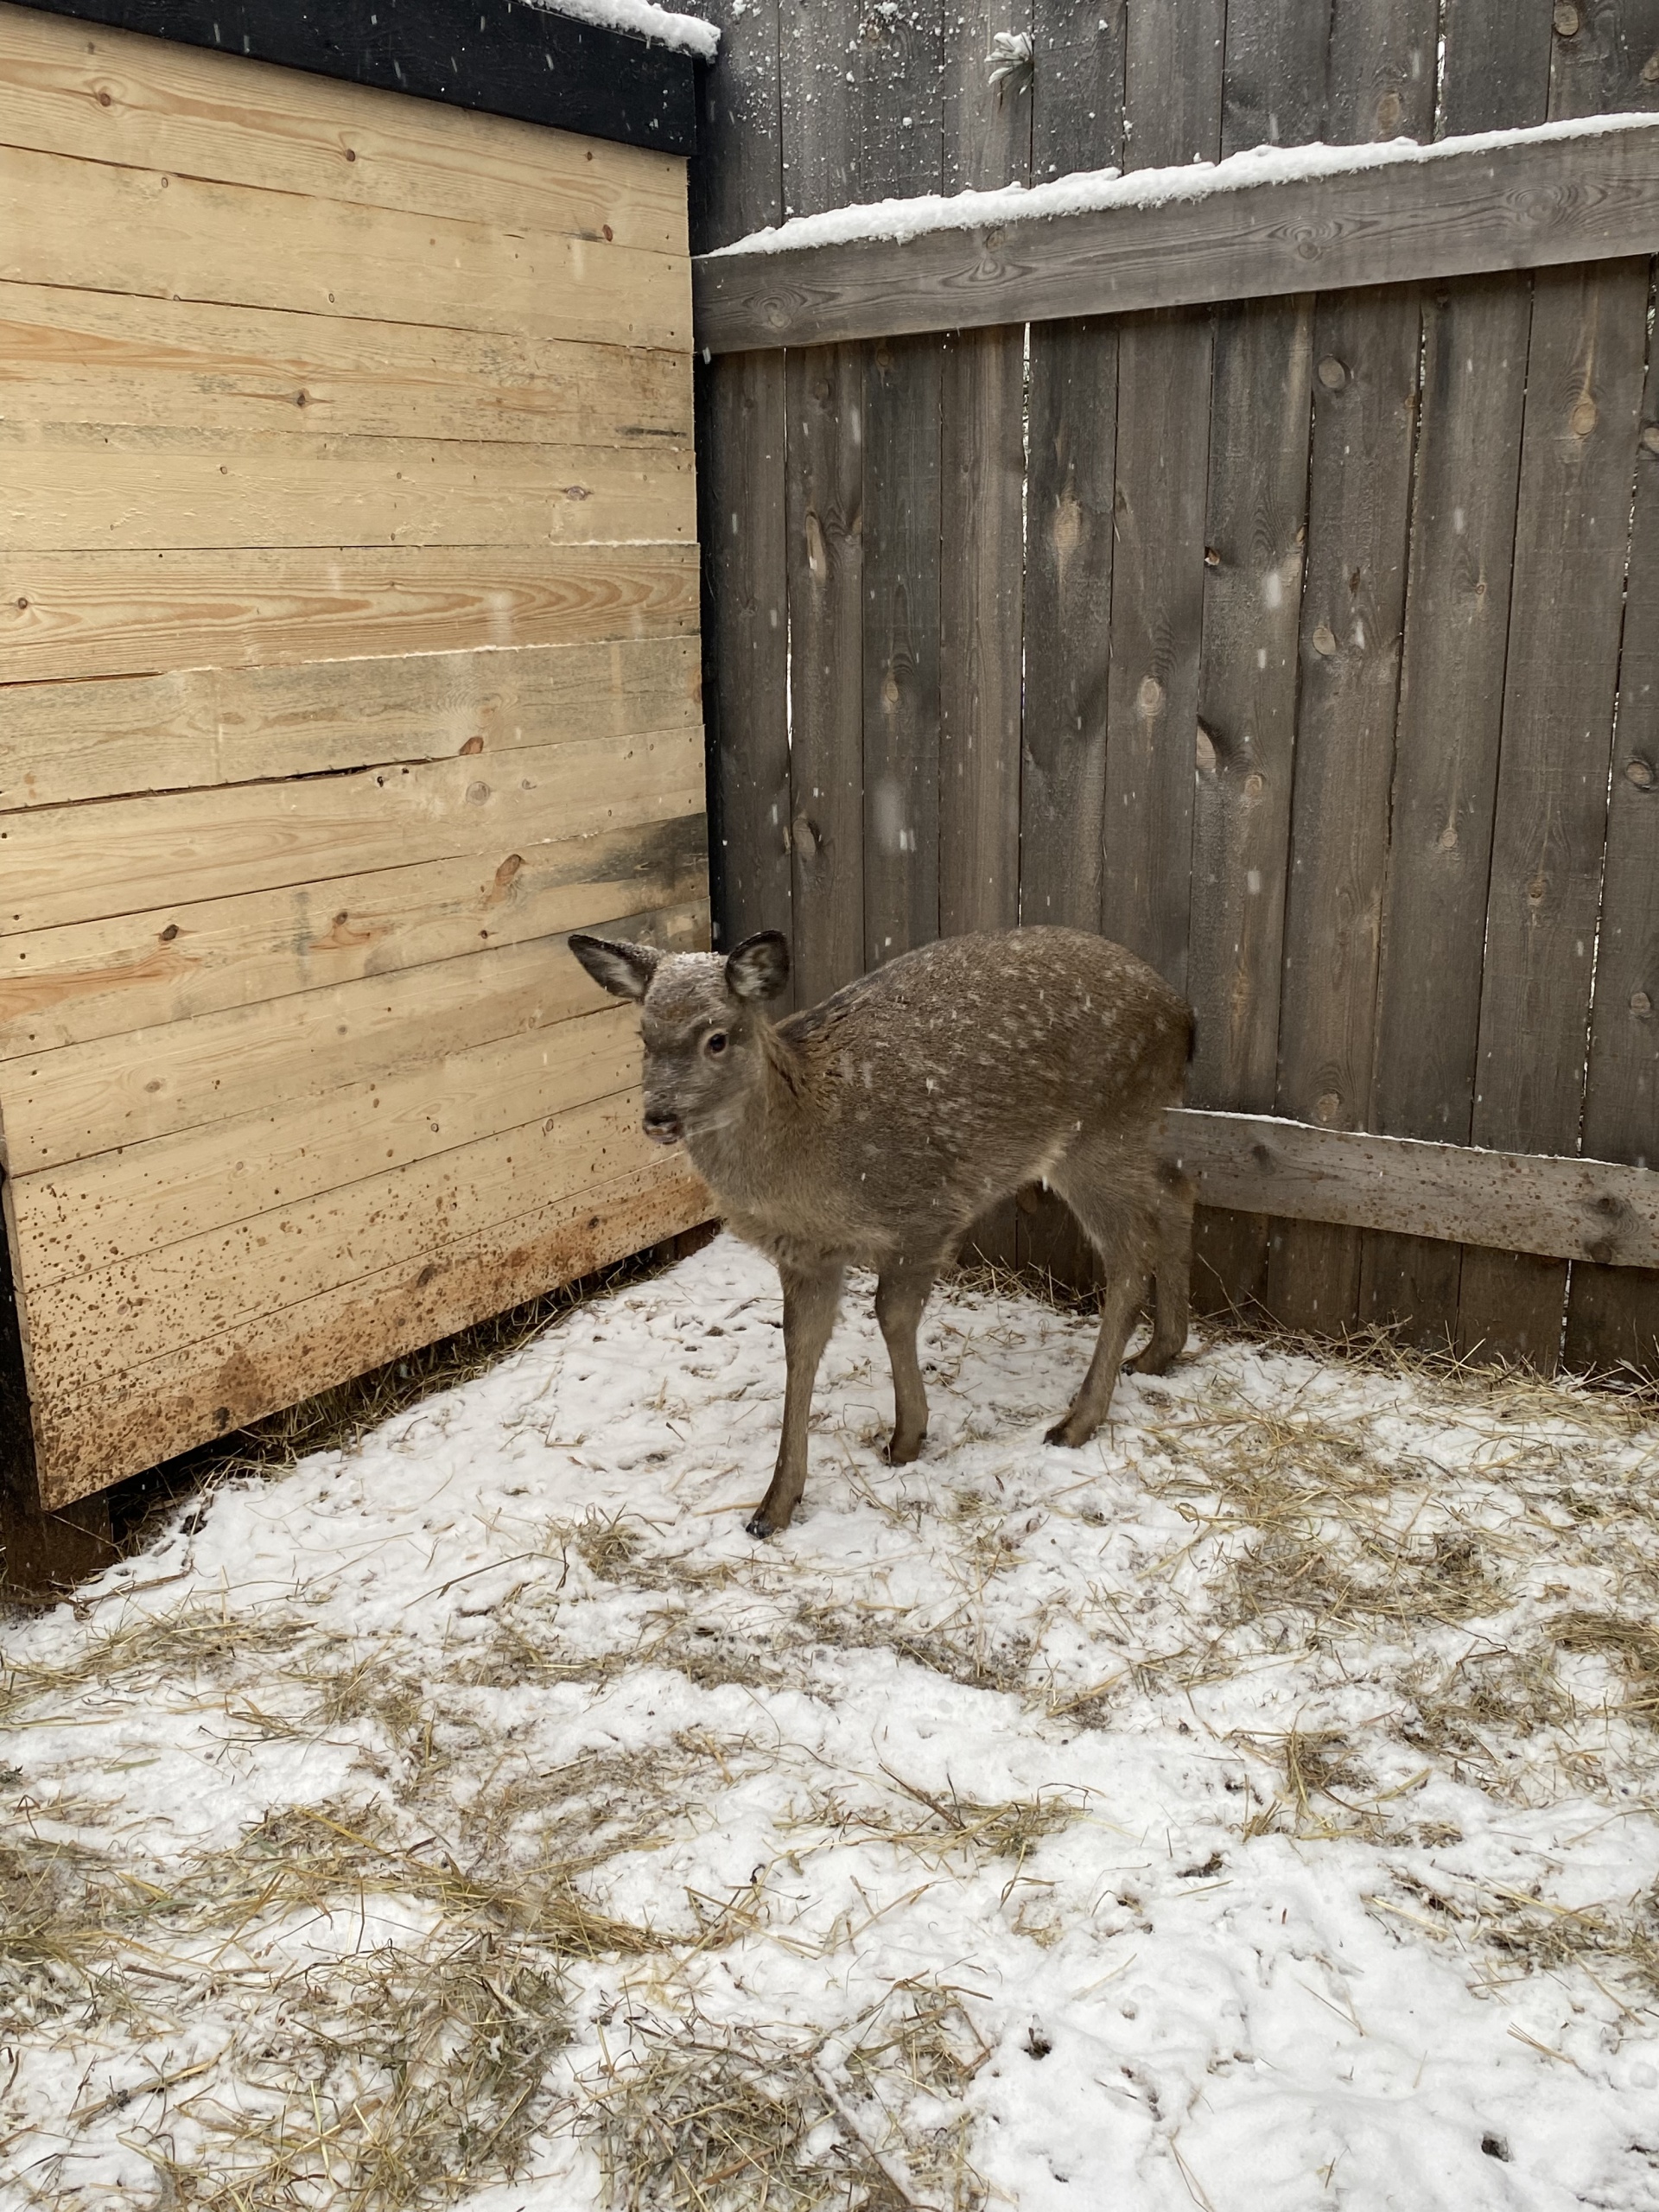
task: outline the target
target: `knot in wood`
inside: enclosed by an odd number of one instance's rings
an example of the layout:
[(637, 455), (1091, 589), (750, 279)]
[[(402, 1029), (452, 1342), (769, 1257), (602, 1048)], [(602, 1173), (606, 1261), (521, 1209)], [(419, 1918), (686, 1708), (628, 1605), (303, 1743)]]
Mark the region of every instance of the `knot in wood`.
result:
[(1328, 1091), (1320, 1095), (1315, 1104), (1315, 1118), (1321, 1125), (1328, 1127), (1336, 1125), (1342, 1109), (1342, 1102), (1339, 1094), (1334, 1091)]
[(1333, 656), (1337, 650), (1337, 640), (1333, 632), (1327, 624), (1321, 622), (1315, 627), (1312, 640), (1314, 651), (1321, 656), (1328, 658)]
[(1599, 418), (1599, 411), (1592, 397), (1586, 394), (1580, 397), (1573, 406), (1569, 416), (1569, 428), (1574, 435), (1582, 438), (1589, 436), (1596, 428)]
[(1553, 27), (1556, 34), (1564, 38), (1570, 38), (1577, 35), (1580, 29), (1581, 20), (1579, 9), (1568, 0), (1560, 0), (1560, 3), (1555, 6), (1553, 15)]
[(467, 804), (480, 804), (488, 799), (490, 793), (490, 787), (486, 782), (476, 781), (468, 785), (465, 794)]
[(1646, 791), (1653, 788), (1656, 782), (1656, 771), (1652, 764), (1645, 758), (1638, 755), (1630, 760), (1624, 771), (1626, 780), (1637, 789)]
[(1649, 454), (1659, 456), (1659, 424), (1649, 424), (1643, 429), (1639, 441), (1641, 448)]
[(1138, 689), (1137, 703), (1141, 712), (1147, 715), (1155, 713), (1164, 702), (1164, 689), (1155, 677), (1149, 675), (1143, 678)]
[(1402, 100), (1397, 92), (1389, 89), (1378, 101), (1376, 116), (1379, 136), (1392, 137), (1398, 132), (1403, 111)]
[(1639, 988), (1631, 994), (1629, 1002), (1630, 1012), (1639, 1019), (1646, 1018), (1652, 1013), (1652, 1001), (1648, 993)]
[(1318, 365), (1317, 372), (1319, 383), (1327, 390), (1336, 391), (1342, 390), (1348, 381), (1349, 373), (1345, 365), (1338, 356), (1331, 354), (1322, 358)]

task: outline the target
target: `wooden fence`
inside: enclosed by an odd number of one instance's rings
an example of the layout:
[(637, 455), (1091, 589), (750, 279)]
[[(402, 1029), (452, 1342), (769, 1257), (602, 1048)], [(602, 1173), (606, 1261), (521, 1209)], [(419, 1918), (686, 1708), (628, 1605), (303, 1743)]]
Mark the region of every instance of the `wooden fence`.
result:
[[(1199, 254), (1178, 209), (1122, 290), (1132, 239), (1031, 270), (982, 234), (965, 274), (939, 245), (821, 256), (817, 289), (779, 262), (701, 265), (701, 525), (717, 934), (788, 928), (802, 1001), (935, 934), (1038, 920), (1097, 927), (1137, 949), (1194, 1001), (1199, 1039), (1190, 1095), (1217, 1166), (1200, 1222), (1199, 1296), (1322, 1330), (1401, 1320), (1415, 1338), (1579, 1367), (1656, 1362), (1659, 1275), (1652, 1262), (1659, 1117), (1659, 360), (1654, 345), (1652, 141), (1630, 192), (1586, 151), (1506, 182), (1494, 168), (1453, 221), (1453, 163), (1423, 165), (1412, 206), (1344, 229), (1306, 291), (1258, 279), (1237, 236)], [(926, 0), (717, 0), (723, 57), (706, 79), (702, 155), (694, 167), (694, 252), (838, 203), (1222, 157), (1259, 144), (1431, 138), (1659, 105), (1657, 0), (1061, 0), (946, 10)], [(990, 1231), (1020, 1256), (1076, 1264), (1064, 1230), (1039, 1208)], [(993, 35), (1030, 33), (1032, 67), (992, 81)], [(1146, 289), (1147, 274), (1185, 260), (1187, 289)], [(1218, 1115), (1286, 1117), (1299, 1131), (1240, 1122), (1221, 1145)], [(1384, 1154), (1355, 1130), (1421, 1142)]]

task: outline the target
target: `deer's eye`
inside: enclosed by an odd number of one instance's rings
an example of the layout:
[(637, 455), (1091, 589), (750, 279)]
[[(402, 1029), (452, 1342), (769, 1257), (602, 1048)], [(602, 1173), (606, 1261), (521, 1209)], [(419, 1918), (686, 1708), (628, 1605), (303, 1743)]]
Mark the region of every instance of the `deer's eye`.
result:
[(716, 1030), (708, 1034), (703, 1042), (703, 1049), (709, 1057), (718, 1057), (727, 1051), (729, 1041), (728, 1033), (723, 1031)]

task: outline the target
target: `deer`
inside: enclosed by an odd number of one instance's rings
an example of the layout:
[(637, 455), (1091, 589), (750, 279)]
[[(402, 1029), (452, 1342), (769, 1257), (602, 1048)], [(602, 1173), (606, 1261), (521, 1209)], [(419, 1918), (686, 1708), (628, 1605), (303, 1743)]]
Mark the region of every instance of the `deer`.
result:
[(645, 1135), (661, 1146), (683, 1144), (731, 1231), (773, 1261), (782, 1284), (785, 1382), (780, 1440), (772, 1484), (746, 1527), (759, 1540), (787, 1529), (804, 1492), (810, 1400), (850, 1266), (875, 1273), (874, 1311), (891, 1364), (895, 1414), (886, 1457), (895, 1466), (915, 1461), (927, 1436), (928, 1403), (916, 1343), (927, 1296), (976, 1217), (1033, 1184), (1058, 1194), (1102, 1262), (1099, 1332), (1082, 1387), (1045, 1440), (1071, 1449), (1084, 1445), (1108, 1415), (1128, 1337), (1151, 1280), (1153, 1324), (1149, 1341), (1128, 1366), (1143, 1376), (1163, 1373), (1186, 1344), (1194, 1189), (1164, 1138), (1163, 1113), (1180, 1098), (1194, 1033), (1192, 1009), (1153, 969), (1122, 945), (1073, 928), (1035, 926), (948, 938), (902, 954), (805, 1010), (774, 1021), (766, 1010), (789, 984), (789, 945), (774, 930), (748, 936), (723, 957), (571, 933), (569, 948), (598, 984), (640, 1007)]

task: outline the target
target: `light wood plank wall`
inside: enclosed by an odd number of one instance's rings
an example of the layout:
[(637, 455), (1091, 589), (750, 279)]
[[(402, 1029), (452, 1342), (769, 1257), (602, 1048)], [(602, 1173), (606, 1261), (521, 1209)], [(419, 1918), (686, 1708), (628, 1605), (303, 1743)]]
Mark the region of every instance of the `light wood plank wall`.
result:
[(0, 1185), (23, 1339), (41, 1503), (52, 1508), (705, 1217), (707, 1194), (640, 1137), (634, 1027), (565, 955), (564, 931), (605, 925), (679, 946), (709, 942), (684, 162), (0, 5)]

